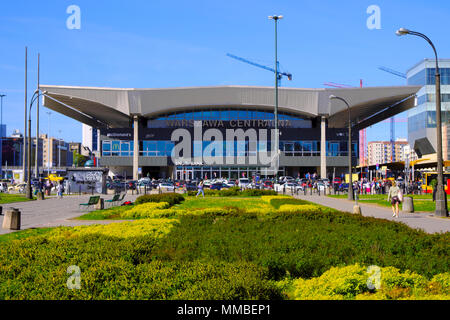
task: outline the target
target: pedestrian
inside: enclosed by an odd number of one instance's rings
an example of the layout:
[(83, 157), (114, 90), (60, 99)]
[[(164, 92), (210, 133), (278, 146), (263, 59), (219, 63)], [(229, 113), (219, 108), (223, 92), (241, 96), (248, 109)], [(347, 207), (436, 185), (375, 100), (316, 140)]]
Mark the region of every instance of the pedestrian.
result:
[(59, 181), (57, 188), (57, 195), (60, 200), (61, 198), (62, 200), (63, 196), (64, 189), (62, 181)]
[(389, 189), (387, 201), (391, 201), (391, 204), (393, 212), (393, 217), (399, 217), (399, 203), (401, 203), (402, 199), (402, 193), (400, 189), (397, 185), (395, 181), (392, 182), (392, 187)]
[(198, 192), (196, 196), (197, 197), (201, 192), (203, 197), (206, 195), (204, 195), (203, 184), (203, 179), (198, 185)]

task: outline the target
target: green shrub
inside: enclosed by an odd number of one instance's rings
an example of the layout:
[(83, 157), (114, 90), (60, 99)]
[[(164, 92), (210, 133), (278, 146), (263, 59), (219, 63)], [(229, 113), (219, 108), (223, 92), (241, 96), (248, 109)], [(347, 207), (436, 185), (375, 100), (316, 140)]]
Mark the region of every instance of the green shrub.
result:
[(427, 277), (449, 270), (449, 247), (450, 233), (430, 235), (395, 222), (368, 217), (356, 216), (351, 214), (321, 211), (319, 215), (315, 212), (299, 213), (273, 213), (263, 216), (253, 212), (249, 214), (227, 215), (221, 217), (188, 215), (180, 217), (180, 222), (171, 231), (170, 236), (160, 239), (153, 252), (155, 258), (164, 260), (191, 261), (201, 258), (210, 261), (223, 261), (232, 262), (244, 260), (268, 268), (270, 278), (275, 280), (282, 279), (286, 274), (303, 278), (317, 277), (333, 266), (358, 263), (383, 267), (392, 266), (402, 270), (410, 270)]
[(185, 199), (183, 195), (176, 193), (163, 193), (159, 194), (143, 195), (138, 197), (135, 202), (136, 205), (145, 203), (150, 202), (166, 202), (171, 206), (181, 203)]
[[(124, 239), (101, 235), (92, 234), (69, 239), (56, 239), (50, 240), (40, 236), (21, 241), (14, 241), (4, 244), (0, 253), (0, 300), (17, 299), (24, 300), (31, 299), (48, 300), (71, 299), (157, 299), (161, 300), (172, 299), (274, 299), (281, 298), (281, 292), (268, 277), (267, 270), (254, 264), (246, 262), (235, 263), (198, 261), (187, 262), (179, 261), (156, 261), (151, 258), (151, 250), (156, 239), (148, 236)], [(67, 282), (70, 276), (67, 272), (67, 268), (73, 264), (80, 268), (81, 289), (67, 289)]]
[[(431, 281), (415, 273), (409, 271), (401, 272), (397, 269), (392, 267), (378, 268), (378, 274), (369, 273), (367, 267), (356, 264), (343, 267), (332, 267), (319, 277), (313, 278), (308, 280), (304, 279), (296, 279), (292, 281), (282, 281), (280, 285), (290, 299), (302, 300), (333, 299), (401, 299), (444, 299), (448, 300), (450, 297), (450, 292), (442, 286), (436, 286), (434, 290), (429, 290), (433, 285), (435, 278), (450, 280), (448, 273), (436, 275)], [(369, 289), (368, 283), (375, 286)]]

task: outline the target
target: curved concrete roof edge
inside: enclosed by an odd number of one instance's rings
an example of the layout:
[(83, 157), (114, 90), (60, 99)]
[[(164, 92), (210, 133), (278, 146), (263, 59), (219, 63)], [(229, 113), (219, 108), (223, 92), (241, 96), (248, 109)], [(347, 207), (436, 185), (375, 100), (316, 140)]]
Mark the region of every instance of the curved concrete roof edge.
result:
[[(135, 114), (142, 115), (155, 115), (172, 110), (182, 110), (193, 106), (204, 107), (227, 107), (232, 106), (274, 108), (274, 87), (229, 85), (221, 86), (189, 87), (157, 88), (142, 89), (132, 88), (85, 87), (77, 86), (40, 85), (41, 90), (47, 90), (51, 94), (75, 97), (82, 100), (87, 104), (93, 104), (98, 103), (127, 115)], [(369, 112), (376, 113), (402, 99), (415, 94), (422, 86), (382, 86), (384, 87), (326, 88), (291, 88), (285, 87), (279, 88), (279, 108), (310, 117), (322, 115), (331, 116), (344, 110), (347, 107), (338, 101), (330, 102), (329, 95), (333, 94), (345, 98), (352, 107), (369, 108)], [(97, 119), (103, 122), (109, 122), (107, 113), (100, 119), (97, 113)]]

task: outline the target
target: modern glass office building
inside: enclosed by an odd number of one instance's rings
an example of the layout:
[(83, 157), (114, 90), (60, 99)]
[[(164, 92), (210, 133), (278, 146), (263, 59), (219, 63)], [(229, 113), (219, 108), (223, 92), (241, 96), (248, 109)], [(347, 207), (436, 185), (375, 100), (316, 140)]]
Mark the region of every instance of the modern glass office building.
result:
[[(407, 71), (407, 85), (421, 86), (421, 89), (417, 92), (416, 107), (408, 110), (408, 140), (420, 157), (424, 155), (436, 153), (436, 107), (435, 68), (436, 64), (435, 59), (424, 59)], [(441, 117), (443, 125), (443, 155), (445, 160), (450, 159), (450, 133), (447, 129), (450, 119), (450, 59), (440, 59), (439, 63), (441, 78)]]
[[(348, 172), (348, 129), (349, 111), (352, 128), (352, 164), (358, 165), (358, 130), (389, 117), (391, 105), (403, 110), (414, 106), (414, 101), (404, 99), (414, 94), (421, 87), (413, 86), (338, 89), (317, 89), (279, 88), (278, 128), (279, 132), (278, 154), (275, 145), (274, 87), (229, 86), (155, 89), (127, 89), (51, 86), (42, 85), (40, 89), (49, 92), (42, 102), (45, 106), (75, 119), (99, 131), (99, 165), (110, 169), (110, 174), (136, 178), (144, 176), (179, 179), (224, 178), (283, 175), (302, 176), (309, 172), (328, 178)], [(342, 97), (349, 103), (350, 109), (342, 102), (329, 99), (330, 95)]]

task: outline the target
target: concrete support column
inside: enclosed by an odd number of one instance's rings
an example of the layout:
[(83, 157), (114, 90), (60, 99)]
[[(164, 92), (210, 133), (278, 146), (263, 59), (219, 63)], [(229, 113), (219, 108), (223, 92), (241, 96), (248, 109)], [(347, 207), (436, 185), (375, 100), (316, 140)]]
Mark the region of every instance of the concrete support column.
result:
[(139, 138), (138, 140), (139, 134), (139, 127), (138, 116), (134, 115), (133, 118), (134, 133), (133, 138), (134, 136), (133, 153), (133, 180), (138, 180), (138, 169), (139, 165), (138, 161), (139, 157)]
[(321, 145), (320, 156), (320, 164), (321, 168), (320, 173), (321, 178), (323, 179), (327, 178), (326, 157), (326, 120), (325, 116), (321, 116), (321, 142), (320, 147)]

